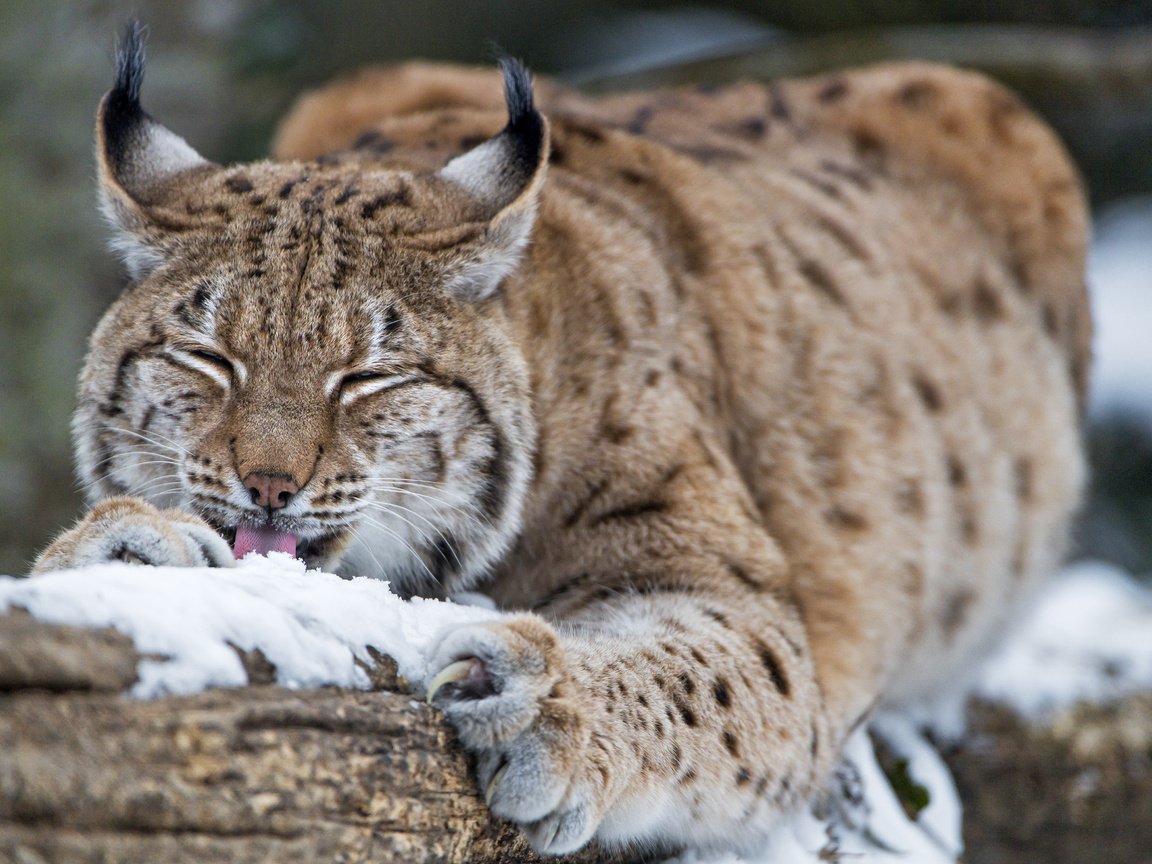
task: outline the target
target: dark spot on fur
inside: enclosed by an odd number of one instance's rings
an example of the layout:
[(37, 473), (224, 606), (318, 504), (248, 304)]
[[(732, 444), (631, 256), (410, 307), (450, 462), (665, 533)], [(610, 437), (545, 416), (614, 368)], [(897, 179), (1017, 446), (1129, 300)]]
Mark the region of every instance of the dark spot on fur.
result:
[(724, 565), (726, 572), (748, 589), (754, 592), (761, 592), (765, 589), (763, 583), (753, 577), (740, 563), (730, 560), (724, 560)]
[(836, 77), (824, 84), (817, 92), (817, 100), (824, 104), (831, 104), (839, 101), (847, 95), (849, 88), (847, 82), (842, 78)]
[(852, 134), (852, 144), (858, 158), (863, 162), (876, 170), (882, 169), (886, 158), (886, 148), (881, 139), (869, 132), (858, 130)]
[(722, 627), (729, 630), (731, 626), (728, 618), (722, 613), (717, 610), (710, 608), (703, 609), (704, 615), (706, 615)]
[(713, 694), (716, 701), (721, 707), (728, 708), (731, 703), (731, 695), (728, 683), (725, 678), (719, 677), (713, 683)]
[(695, 692), (696, 686), (694, 681), (688, 672), (681, 672), (678, 678), (681, 687), (687, 695), (692, 696)]
[(957, 591), (947, 598), (939, 620), (946, 636), (951, 638), (964, 623), (968, 613), (976, 598), (974, 592), (970, 589), (965, 588)]
[(1015, 492), (1019, 502), (1026, 503), (1032, 501), (1034, 482), (1034, 472), (1032, 462), (1026, 457), (1019, 457), (1014, 464)]
[(829, 272), (818, 262), (812, 259), (805, 259), (798, 262), (800, 271), (810, 283), (834, 303), (841, 306), (847, 306), (845, 298)]
[(772, 82), (767, 85), (768, 103), (768, 112), (771, 117), (786, 123), (792, 121), (792, 114), (790, 106), (781, 86), (777, 82)]
[(485, 135), (468, 135), (460, 138), (459, 143), (459, 148), (463, 151), (471, 150), (489, 140)]
[(964, 465), (960, 459), (951, 453), (947, 458), (947, 464), (948, 480), (951, 486), (955, 488), (963, 487), (967, 482), (967, 471)]
[(1023, 113), (1024, 109), (1020, 101), (1014, 96), (1004, 91), (997, 89), (989, 90), (988, 99), (988, 117), (989, 125), (994, 135), (1003, 142), (1011, 142), (1016, 119)]
[(736, 779), (735, 781), (737, 786), (743, 786), (748, 784), (751, 779), (751, 775), (749, 771), (746, 767), (741, 766), (736, 773)]
[(903, 583), (907, 591), (914, 597), (918, 597), (923, 594), (924, 578), (924, 573), (922, 568), (916, 562), (906, 562), (903, 566), (902, 570), (903, 578)]
[(621, 169), (619, 175), (623, 180), (632, 185), (641, 185), (647, 182), (647, 177), (640, 173), (632, 169)]
[(973, 311), (978, 320), (984, 323), (988, 323), (1003, 319), (1005, 315), (1003, 303), (999, 295), (984, 277), (977, 277), (972, 294), (973, 306)]
[(667, 511), (669, 505), (666, 501), (658, 499), (649, 499), (631, 503), (599, 514), (588, 523), (589, 527), (596, 527), (611, 521), (633, 520), (661, 514)]
[(410, 206), (410, 192), (407, 186), (403, 186), (395, 190), (376, 196), (364, 204), (361, 209), (361, 218), (372, 219), (380, 209), (393, 206)]
[(961, 537), (967, 544), (972, 545), (976, 543), (979, 533), (978, 525), (975, 513), (970, 508), (966, 507), (959, 513), (959, 526)]
[(914, 111), (924, 111), (931, 107), (937, 95), (936, 85), (929, 81), (921, 80), (910, 82), (902, 86), (897, 93), (897, 97), (901, 104)]
[(563, 582), (555, 589), (534, 604), (531, 608), (537, 610), (546, 607), (570, 594), (577, 588), (584, 585), (592, 579), (592, 574), (588, 572), (581, 573)]
[(1048, 336), (1054, 339), (1058, 339), (1060, 330), (1057, 311), (1054, 304), (1047, 302), (1042, 305), (1041, 311), (1043, 327)]
[(734, 122), (715, 126), (716, 131), (728, 134), (751, 141), (757, 141), (763, 138), (768, 130), (768, 123), (763, 117), (751, 116)]
[(246, 193), (252, 191), (254, 187), (250, 179), (246, 176), (242, 174), (237, 174), (226, 179), (224, 185), (231, 192), (238, 194)]
[(650, 121), (654, 115), (653, 107), (645, 105), (640, 107), (636, 110), (626, 126), (628, 132), (639, 135), (645, 132)]
[(681, 699), (677, 698), (675, 702), (676, 707), (684, 724), (689, 727), (694, 727), (697, 722), (696, 714), (693, 710), (686, 702)]
[(840, 223), (820, 214), (815, 221), (816, 225), (830, 236), (850, 255), (862, 261), (870, 261), (872, 256), (861, 240), (848, 228)]
[(866, 517), (857, 513), (838, 506), (825, 511), (823, 515), (826, 522), (837, 529), (853, 531), (861, 531), (869, 528), (869, 523)]
[(912, 383), (922, 404), (931, 413), (939, 413), (943, 407), (943, 400), (938, 386), (923, 374), (919, 373), (913, 376)]
[(635, 430), (631, 424), (621, 421), (617, 415), (617, 408), (620, 402), (618, 393), (613, 393), (605, 399), (601, 411), (599, 432), (610, 444), (621, 444), (630, 438)]
[(301, 177), (286, 181), (281, 187), (278, 192), (278, 197), (282, 199), (287, 199), (291, 194), (295, 186), (306, 179), (306, 175)]
[(826, 159), (821, 161), (819, 167), (826, 172), (848, 181), (863, 191), (871, 191), (873, 187), (873, 182), (866, 172), (852, 165), (846, 165), (836, 161)]
[(804, 183), (828, 197), (837, 200), (841, 198), (842, 194), (840, 188), (834, 183), (824, 178), (799, 168), (790, 168), (789, 174), (804, 182)]
[(901, 484), (896, 493), (896, 505), (901, 512), (907, 515), (919, 517), (924, 515), (925, 509), (924, 493), (921, 483), (914, 479), (908, 479)]
[(567, 125), (571, 131), (589, 143), (602, 143), (605, 139), (604, 133), (600, 130), (594, 127), (571, 123)]
[(380, 132), (376, 130), (368, 130), (363, 132), (353, 141), (352, 148), (358, 150), (370, 150), (377, 153), (386, 153), (394, 148), (395, 142), (389, 139)]
[(757, 638), (754, 643), (760, 661), (768, 673), (776, 690), (785, 698), (789, 697), (791, 692), (790, 683), (776, 654), (770, 647)]

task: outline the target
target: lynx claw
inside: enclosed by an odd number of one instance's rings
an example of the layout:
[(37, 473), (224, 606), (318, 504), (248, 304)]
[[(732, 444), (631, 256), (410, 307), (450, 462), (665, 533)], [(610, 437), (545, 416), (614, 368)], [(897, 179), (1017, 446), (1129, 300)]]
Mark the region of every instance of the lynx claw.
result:
[(497, 771), (487, 785), (485, 792), (485, 801), (487, 805), (491, 806), (494, 797), (496, 793), (499, 782), (504, 776), (508, 768), (508, 763), (504, 763)]
[[(427, 687), (426, 701), (431, 704), (442, 687), (448, 686), (463, 689), (463, 685), (469, 682), (480, 682), (485, 678), (482, 661), (474, 657), (470, 657), (450, 663), (431, 679)], [(478, 695), (471, 698), (480, 698)]]

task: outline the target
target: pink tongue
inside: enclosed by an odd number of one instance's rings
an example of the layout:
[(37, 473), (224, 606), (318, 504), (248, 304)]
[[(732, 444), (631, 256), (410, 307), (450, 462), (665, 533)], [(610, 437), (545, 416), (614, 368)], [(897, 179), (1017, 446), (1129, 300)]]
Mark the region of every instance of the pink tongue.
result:
[(242, 559), (249, 553), (254, 551), (260, 554), (266, 554), (270, 552), (282, 552), (294, 557), (296, 553), (297, 538), (294, 534), (281, 532), (269, 527), (247, 524), (243, 524), (237, 527), (233, 551), (235, 559)]

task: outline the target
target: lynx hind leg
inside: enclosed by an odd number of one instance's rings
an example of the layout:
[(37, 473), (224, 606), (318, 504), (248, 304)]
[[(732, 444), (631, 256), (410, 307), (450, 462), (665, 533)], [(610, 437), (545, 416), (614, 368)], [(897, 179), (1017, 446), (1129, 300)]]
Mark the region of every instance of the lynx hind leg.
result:
[(86, 514), (76, 525), (56, 538), (35, 562), (31, 572), (39, 573), (118, 561), (142, 565), (189, 567), (199, 566), (226, 567), (235, 564), (228, 544), (206, 522), (190, 514), (175, 510), (160, 510), (142, 500), (128, 497), (118, 497), (103, 501)]

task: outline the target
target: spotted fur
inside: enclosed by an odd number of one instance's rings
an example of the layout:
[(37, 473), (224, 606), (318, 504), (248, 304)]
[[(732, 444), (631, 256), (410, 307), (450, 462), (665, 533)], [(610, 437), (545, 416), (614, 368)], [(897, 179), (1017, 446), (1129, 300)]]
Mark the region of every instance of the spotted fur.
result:
[[(451, 593), (479, 583), (516, 617), (445, 634), (429, 686), (477, 758), (480, 784), (496, 813), (521, 823), (539, 849), (562, 853), (588, 841), (739, 849), (762, 838), (778, 815), (818, 792), (846, 734), (879, 703), (920, 700), (968, 672), (1025, 592), (1059, 560), (1085, 476), (1079, 436), (1090, 328), (1083, 279), (1086, 218), (1080, 183), (1055, 137), (1002, 88), (972, 73), (904, 63), (809, 79), (589, 99), (542, 81), (543, 120), (517, 67), (506, 66), (507, 101), (493, 73), (422, 65), (367, 71), (304, 97), (281, 126), (275, 160), (224, 168), (201, 160), (146, 118), (117, 133), (116, 92), (103, 103), (100, 150), (104, 199), (136, 278), (98, 326), (82, 379), (74, 433), (92, 500), (125, 495), (199, 515), (220, 531), (257, 517), (240, 480), (251, 469), (295, 478), (301, 490), (275, 523), (306, 538), (304, 553), (328, 567), (392, 579), (407, 591)], [(40, 568), (83, 560), (81, 539), (116, 531), (106, 509), (57, 541)]]

